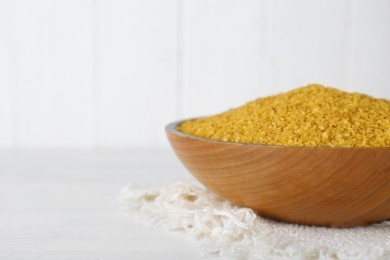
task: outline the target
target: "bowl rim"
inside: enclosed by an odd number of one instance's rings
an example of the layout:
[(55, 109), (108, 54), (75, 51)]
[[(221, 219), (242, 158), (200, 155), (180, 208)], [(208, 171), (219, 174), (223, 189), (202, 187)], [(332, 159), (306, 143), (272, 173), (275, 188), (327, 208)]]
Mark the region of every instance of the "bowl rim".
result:
[(346, 150), (350, 149), (357, 150), (357, 149), (362, 150), (389, 150), (390, 147), (352, 147), (342, 146), (338, 147), (324, 146), (310, 146), (288, 145), (272, 145), (257, 143), (245, 143), (233, 142), (218, 140), (190, 135), (177, 130), (177, 127), (184, 122), (197, 119), (198, 118), (192, 118), (188, 119), (180, 120), (169, 123), (165, 127), (165, 131), (178, 136), (195, 140), (207, 142), (227, 144), (228, 145), (255, 147), (283, 148), (298, 149), (317, 149), (340, 150)]

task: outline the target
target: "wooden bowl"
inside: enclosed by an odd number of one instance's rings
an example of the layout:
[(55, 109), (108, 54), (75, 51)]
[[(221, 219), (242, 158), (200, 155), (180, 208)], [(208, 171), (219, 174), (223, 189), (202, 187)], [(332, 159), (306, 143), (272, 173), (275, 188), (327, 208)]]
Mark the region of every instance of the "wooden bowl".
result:
[(341, 227), (359, 226), (390, 219), (390, 148), (349, 148), (282, 146), (254, 144), (245, 144), (219, 141), (191, 136), (177, 131), (177, 127), (182, 121), (169, 124), (166, 128), (168, 138), (176, 154), (188, 170), (211, 191), (239, 206), (251, 208), (262, 216), (284, 221), (302, 224)]

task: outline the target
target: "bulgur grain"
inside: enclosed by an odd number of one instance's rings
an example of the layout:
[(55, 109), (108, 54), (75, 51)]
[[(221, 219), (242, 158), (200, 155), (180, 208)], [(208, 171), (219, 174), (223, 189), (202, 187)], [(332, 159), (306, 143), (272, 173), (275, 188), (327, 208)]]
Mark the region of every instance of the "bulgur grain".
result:
[(390, 147), (390, 102), (385, 99), (380, 99), (357, 93), (350, 93), (316, 84), (313, 84), (284, 93), (255, 100), (245, 105), (214, 116), (187, 121), (181, 124), (178, 130), (190, 135), (206, 138), (231, 142), (276, 145), (307, 146), (352, 147)]

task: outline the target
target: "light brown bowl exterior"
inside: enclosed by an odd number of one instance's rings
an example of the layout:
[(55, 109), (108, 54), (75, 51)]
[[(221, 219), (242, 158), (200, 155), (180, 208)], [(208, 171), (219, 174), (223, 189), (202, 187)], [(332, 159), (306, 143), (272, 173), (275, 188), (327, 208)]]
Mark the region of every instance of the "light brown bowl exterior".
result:
[(324, 226), (343, 227), (359, 226), (390, 219), (390, 148), (348, 148), (281, 146), (273, 146), (254, 144), (244, 144), (218, 141), (190, 136), (175, 130), (181, 122), (176, 122), (166, 126), (166, 134), (176, 154), (191, 174), (213, 192), (239, 206), (251, 208), (262, 216), (293, 223)]

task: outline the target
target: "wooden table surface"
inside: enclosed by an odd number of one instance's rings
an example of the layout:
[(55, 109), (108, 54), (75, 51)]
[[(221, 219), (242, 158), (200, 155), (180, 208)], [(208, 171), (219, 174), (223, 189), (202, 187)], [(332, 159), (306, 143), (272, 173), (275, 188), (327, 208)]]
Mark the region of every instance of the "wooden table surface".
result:
[(199, 253), (200, 243), (182, 234), (172, 233), (148, 226), (131, 218), (120, 211), (114, 202), (122, 187), (129, 183), (154, 185), (177, 180), (189, 179), (189, 175), (170, 150), (91, 150), (6, 151), (0, 151), (0, 259), (199, 259), (203, 259)]

